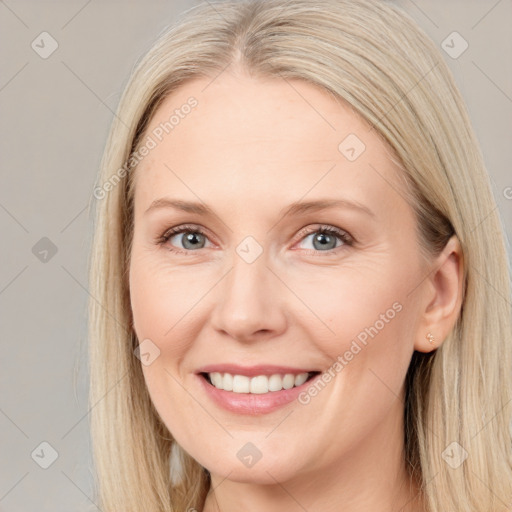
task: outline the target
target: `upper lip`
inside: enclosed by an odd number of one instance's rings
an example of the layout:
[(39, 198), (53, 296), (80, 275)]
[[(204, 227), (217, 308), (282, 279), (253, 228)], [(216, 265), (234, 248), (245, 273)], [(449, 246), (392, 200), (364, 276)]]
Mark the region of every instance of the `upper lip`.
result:
[(260, 375), (287, 374), (292, 374), (297, 375), (303, 373), (307, 373), (317, 371), (315, 370), (284, 366), (270, 365), (264, 364), (249, 366), (242, 366), (235, 364), (224, 363), (222, 364), (212, 364), (201, 367), (195, 372), (200, 373), (212, 373), (216, 372), (223, 373), (228, 373), (234, 375), (242, 375), (251, 377)]

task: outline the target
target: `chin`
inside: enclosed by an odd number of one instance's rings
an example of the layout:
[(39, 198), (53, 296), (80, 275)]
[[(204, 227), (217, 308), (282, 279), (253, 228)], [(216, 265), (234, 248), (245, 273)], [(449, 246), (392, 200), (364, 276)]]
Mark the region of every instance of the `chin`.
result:
[(277, 482), (283, 482), (294, 478), (297, 474), (298, 468), (290, 466), (285, 459), (282, 458), (278, 461), (275, 460), (264, 462), (263, 457), (249, 467), (245, 465), (237, 459), (234, 465), (231, 460), (207, 466), (207, 468), (210, 473), (223, 479), (226, 478), (234, 482), (264, 485), (273, 485)]

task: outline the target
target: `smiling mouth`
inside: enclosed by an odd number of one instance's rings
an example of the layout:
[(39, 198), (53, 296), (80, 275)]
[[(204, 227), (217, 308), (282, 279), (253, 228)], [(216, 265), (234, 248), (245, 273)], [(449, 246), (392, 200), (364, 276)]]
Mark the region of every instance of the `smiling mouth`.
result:
[(258, 375), (251, 377), (243, 375), (215, 372), (207, 373), (205, 372), (199, 373), (209, 384), (218, 389), (235, 393), (263, 394), (281, 391), (300, 386), (320, 373), (319, 371), (314, 371), (297, 374), (285, 373), (287, 374)]

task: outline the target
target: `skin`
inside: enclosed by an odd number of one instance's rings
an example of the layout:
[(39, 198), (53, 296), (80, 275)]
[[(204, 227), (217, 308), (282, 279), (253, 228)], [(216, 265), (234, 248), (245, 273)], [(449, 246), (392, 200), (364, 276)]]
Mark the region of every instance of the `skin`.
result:
[[(142, 371), (153, 403), (178, 444), (211, 473), (214, 491), (209, 492), (203, 511), (304, 511), (313, 512), (414, 511), (422, 509), (415, 482), (410, 483), (404, 466), (403, 439), (404, 378), (414, 350), (428, 352), (439, 346), (451, 330), (460, 311), (462, 280), (461, 248), (454, 236), (440, 255), (425, 262), (420, 253), (413, 210), (403, 197), (398, 169), (390, 158), (390, 148), (347, 106), (318, 87), (296, 80), (250, 78), (246, 73), (227, 70), (215, 79), (197, 79), (171, 94), (159, 108), (146, 131), (147, 135), (193, 95), (199, 103), (144, 159), (137, 169), (134, 209), (134, 228), (129, 277), (134, 329), (139, 340), (149, 339), (160, 349), (160, 355)], [(403, 307), (306, 406), (295, 401), (271, 413), (251, 417), (226, 411), (213, 403), (200, 387), (194, 372), (205, 364), (229, 362), (248, 365), (264, 363), (327, 370), (365, 328), (373, 325), (396, 301)], [(374, 215), (347, 208), (334, 208), (284, 217), (279, 212), (294, 201), (324, 198), (346, 199), (364, 204)], [(162, 197), (201, 202), (211, 207), (216, 214), (210, 217), (162, 207), (145, 213), (154, 200)], [(190, 246), (182, 233), (159, 245), (156, 241), (167, 229), (187, 223), (202, 228), (206, 235)], [(325, 248), (313, 241), (320, 224), (337, 227), (353, 236), (353, 246), (337, 239)], [(337, 149), (341, 141), (351, 132), (364, 142), (366, 150), (352, 163)], [(236, 253), (236, 247), (251, 235), (264, 252), (250, 265)], [(248, 469), (235, 454), (249, 441), (257, 446), (263, 457)], [(425, 333), (434, 333), (436, 346), (429, 344)]]

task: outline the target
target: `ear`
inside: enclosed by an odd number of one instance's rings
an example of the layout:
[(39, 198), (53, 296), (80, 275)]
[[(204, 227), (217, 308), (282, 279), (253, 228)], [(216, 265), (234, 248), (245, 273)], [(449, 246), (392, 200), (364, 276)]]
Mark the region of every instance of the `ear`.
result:
[[(430, 352), (439, 347), (449, 334), (458, 319), (462, 303), (463, 285), (463, 255), (460, 242), (454, 234), (449, 240), (443, 250), (432, 263), (431, 272), (426, 281), (424, 289), (424, 299), (422, 303), (421, 318), (418, 325), (414, 347), (418, 352)], [(432, 334), (434, 343), (430, 343), (427, 337), (428, 332)]]

